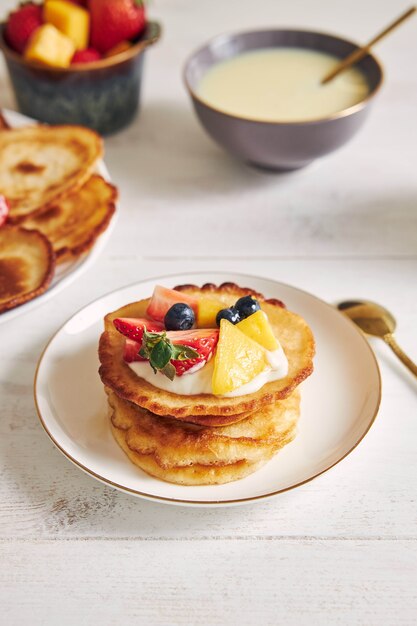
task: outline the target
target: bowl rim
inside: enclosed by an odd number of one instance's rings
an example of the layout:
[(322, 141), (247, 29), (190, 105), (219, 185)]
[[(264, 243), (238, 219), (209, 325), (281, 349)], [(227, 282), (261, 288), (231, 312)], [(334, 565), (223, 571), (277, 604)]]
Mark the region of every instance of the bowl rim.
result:
[(6, 21), (0, 22), (0, 48), (5, 56), (26, 67), (36, 70), (40, 70), (52, 74), (70, 74), (79, 73), (109, 68), (123, 63), (135, 57), (148, 47), (158, 41), (161, 36), (162, 30), (161, 24), (156, 21), (149, 20), (143, 33), (142, 38), (127, 49), (113, 56), (103, 58), (97, 61), (72, 65), (65, 67), (57, 67), (51, 66), (34, 61), (29, 61), (20, 54), (12, 49), (7, 43), (4, 36)]
[(368, 52), (367, 56), (371, 57), (380, 72), (380, 78), (375, 88), (371, 91), (359, 102), (336, 112), (323, 117), (305, 120), (296, 120), (286, 121), (257, 119), (229, 113), (208, 103), (197, 94), (190, 84), (187, 76), (189, 67), (194, 58), (205, 49), (212, 45), (218, 40), (224, 38), (231, 38), (254, 33), (275, 32), (284, 32), (306, 34), (315, 34), (321, 36), (329, 37), (360, 48), (360, 44), (354, 41), (329, 32), (319, 31), (313, 29), (297, 28), (265, 28), (237, 31), (219, 33), (189, 54), (184, 63), (182, 75), (184, 84), (191, 98), (210, 110), (235, 120), (256, 124), (267, 124), (277, 126), (292, 126), (311, 125), (336, 120), (353, 114), (364, 108), (375, 96), (380, 91), (385, 79), (385, 75), (383, 66), (379, 59), (372, 53)]

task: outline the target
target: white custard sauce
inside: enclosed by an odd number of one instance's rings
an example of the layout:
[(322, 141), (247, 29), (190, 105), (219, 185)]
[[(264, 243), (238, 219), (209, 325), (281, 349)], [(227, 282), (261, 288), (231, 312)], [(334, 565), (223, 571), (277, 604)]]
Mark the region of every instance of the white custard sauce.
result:
[[(149, 362), (132, 362), (127, 364), (137, 375), (156, 387), (176, 394), (183, 395), (212, 394), (212, 381), (214, 362), (214, 358), (202, 367), (198, 365), (190, 370), (182, 376), (176, 376), (172, 382), (165, 376), (159, 372), (155, 374), (150, 366)], [(236, 397), (256, 392), (268, 382), (284, 378), (288, 372), (288, 362), (282, 347), (272, 352), (266, 351), (267, 358), (269, 365), (258, 375), (248, 383), (223, 396), (224, 397)]]
[(197, 90), (199, 97), (212, 107), (235, 116), (262, 121), (288, 122), (320, 119), (343, 110), (363, 100), (370, 89), (362, 72), (355, 67), (347, 70), (325, 85), (320, 82), (331, 69), (341, 60), (330, 54), (303, 48), (283, 47), (263, 49), (247, 52), (216, 64), (208, 70), (199, 83)]

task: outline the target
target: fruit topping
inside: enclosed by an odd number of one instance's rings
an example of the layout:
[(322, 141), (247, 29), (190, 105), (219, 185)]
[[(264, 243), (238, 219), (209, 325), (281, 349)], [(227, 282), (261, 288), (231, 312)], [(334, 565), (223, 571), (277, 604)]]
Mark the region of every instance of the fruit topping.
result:
[(200, 330), (161, 332), (160, 333), (144, 331), (141, 343), (127, 339), (124, 349), (123, 357), (126, 362), (149, 360), (154, 371), (160, 371), (172, 380), (175, 375), (180, 376), (184, 374), (192, 368), (198, 365), (203, 366), (211, 357), (216, 347), (220, 331), (213, 329)]
[(42, 25), (43, 21), (42, 16), (42, 8), (39, 4), (29, 3), (21, 6), (10, 14), (5, 29), (5, 38), (10, 47), (22, 55), (30, 37), (38, 27)]
[(141, 343), (139, 343), (130, 339), (126, 339), (123, 354), (123, 358), (125, 362), (143, 361), (147, 360), (139, 356), (139, 352), (141, 347)]
[(273, 333), (272, 329), (269, 323), (267, 315), (261, 310), (258, 310), (247, 318), (238, 323), (236, 327), (252, 339), (269, 351), (273, 351), (279, 349), (279, 344)]
[(142, 318), (117, 318), (113, 321), (114, 327), (122, 334), (132, 340), (140, 343), (142, 342), (143, 334), (145, 329), (149, 332), (160, 332), (164, 330), (163, 324), (161, 323)]
[(249, 295), (239, 298), (234, 306), (238, 312), (241, 319), (242, 320), (250, 316), (260, 309), (260, 304), (253, 296)]
[(174, 365), (171, 361), (183, 361), (198, 358), (198, 352), (192, 348), (178, 343), (174, 344), (167, 336), (166, 332), (158, 333), (149, 333), (145, 329), (139, 355), (149, 361), (150, 364), (155, 373), (159, 371), (171, 380), (175, 379), (176, 369)]
[(216, 318), (216, 323), (220, 328), (221, 320), (223, 319), (228, 320), (231, 324), (236, 324), (240, 321), (240, 317), (238, 312), (233, 306), (231, 307), (222, 309), (217, 313)]
[(175, 304), (169, 309), (164, 318), (165, 328), (170, 331), (183, 331), (191, 329), (195, 322), (195, 315), (193, 309), (187, 304), (180, 302)]
[(90, 63), (95, 62), (101, 59), (101, 56), (99, 52), (93, 48), (87, 48), (82, 50), (78, 50), (75, 52), (71, 61), (71, 64)]
[(146, 22), (144, 4), (142, 0), (90, 0), (89, 5), (91, 16), (91, 45), (102, 53), (105, 53), (124, 40), (128, 40), (138, 36), (145, 30)]
[(162, 322), (169, 309), (176, 303), (181, 303), (188, 304), (193, 310), (196, 315), (198, 304), (198, 299), (187, 294), (160, 286), (156, 286), (154, 292), (147, 309), (146, 314), (153, 319)]
[(198, 365), (202, 365), (209, 361), (212, 356), (217, 344), (220, 332), (216, 329), (203, 329), (196, 330), (173, 332), (168, 332), (167, 335), (175, 345), (178, 342), (194, 350), (199, 354), (196, 358), (179, 360), (173, 360), (172, 363), (174, 365), (177, 375), (181, 376), (192, 368)]
[(8, 217), (9, 211), (9, 206), (5, 196), (4, 196), (0, 194), (0, 226), (2, 226), (6, 221)]
[(70, 38), (63, 34), (51, 24), (44, 24), (37, 29), (33, 34), (30, 39), (24, 53), (25, 58), (32, 61), (36, 61), (50, 66), (63, 67), (68, 67), (75, 51), (75, 47), (73, 42)]
[(198, 303), (197, 324), (198, 328), (216, 328), (216, 318), (217, 314), (220, 310), (224, 308), (224, 303), (219, 299), (212, 297), (208, 297), (204, 296), (199, 299)]
[(267, 364), (265, 351), (258, 343), (254, 341), (226, 319), (221, 319), (220, 332), (215, 359), (212, 383), (213, 394), (218, 395), (223, 395), (231, 392), (249, 382), (264, 370)]
[(86, 48), (88, 44), (90, 28), (90, 16), (88, 10), (64, 0), (45, 0), (43, 15), (45, 22), (52, 24), (60, 31), (72, 40), (76, 48), (81, 50)]

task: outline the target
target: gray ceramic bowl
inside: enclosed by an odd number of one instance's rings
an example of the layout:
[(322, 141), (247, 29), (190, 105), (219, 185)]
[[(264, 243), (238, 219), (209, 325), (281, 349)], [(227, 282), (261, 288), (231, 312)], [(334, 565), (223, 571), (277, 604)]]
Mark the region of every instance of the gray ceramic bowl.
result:
[(358, 46), (354, 43), (332, 35), (316, 32), (296, 30), (277, 30), (273, 29), (217, 36), (206, 45), (193, 53), (186, 63), (184, 74), (185, 83), (192, 99), (197, 116), (210, 136), (230, 153), (243, 160), (265, 168), (280, 170), (297, 169), (338, 148), (348, 141), (361, 127), (368, 113), (371, 103), (383, 80), (383, 71), (381, 65), (373, 55), (369, 54), (356, 65), (366, 76), (370, 90), (365, 99), (358, 104), (325, 118), (304, 122), (270, 122), (250, 120), (225, 113), (205, 103), (198, 95), (198, 86), (201, 79), (209, 68), (220, 61), (233, 57), (243, 52), (262, 48), (293, 47), (307, 48), (330, 53), (340, 58), (344, 58)]
[(140, 91), (144, 58), (147, 48), (159, 39), (161, 30), (157, 22), (149, 22), (143, 35), (127, 50), (117, 55), (94, 62), (62, 68), (49, 67), (26, 59), (9, 48), (3, 36), (5, 24), (0, 24), (0, 47), (3, 52), (19, 110), (23, 114), (49, 124), (79, 124), (87, 126), (104, 135), (113, 133), (127, 126), (133, 119), (137, 112), (140, 101)]

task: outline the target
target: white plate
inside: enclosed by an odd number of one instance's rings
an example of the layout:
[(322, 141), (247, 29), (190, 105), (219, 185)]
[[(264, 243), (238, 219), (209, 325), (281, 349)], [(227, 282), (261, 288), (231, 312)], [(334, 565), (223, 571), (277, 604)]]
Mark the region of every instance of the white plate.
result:
[[(99, 236), (94, 245), (88, 252), (65, 263), (58, 265), (50, 285), (46, 292), (22, 305), (0, 314), (0, 324), (29, 311), (46, 302), (53, 297), (70, 284), (87, 270), (96, 260), (105, 246), (110, 236), (115, 224), (117, 215), (117, 203), (116, 210), (106, 230)], [(25, 126), (36, 123), (36, 121), (21, 114), (15, 111), (3, 110), (2, 113), (10, 126), (14, 127)], [(100, 160), (97, 165), (96, 170), (105, 180), (111, 181), (110, 175), (104, 161)]]
[[(329, 469), (350, 453), (366, 434), (376, 417), (381, 393), (379, 369), (371, 348), (352, 322), (327, 303), (299, 289), (267, 279), (238, 274), (228, 274), (215, 272), (159, 277), (126, 287), (102, 297), (75, 314), (52, 338), (39, 361), (35, 383), (35, 398), (40, 419), (47, 433), (63, 454), (93, 477), (130, 494), (174, 504), (203, 505), (230, 505), (268, 497), (301, 485)], [(149, 297), (157, 283), (172, 287), (177, 284), (214, 282), (218, 284), (228, 281), (253, 288), (267, 296), (282, 299), (289, 309), (301, 314), (312, 328), (316, 341), (315, 371), (302, 387), (302, 405), (298, 436), (263, 468), (242, 480), (218, 486), (178, 486), (151, 477), (131, 463), (113, 439), (109, 425), (105, 395), (98, 374), (97, 348), (105, 314), (129, 302)]]

